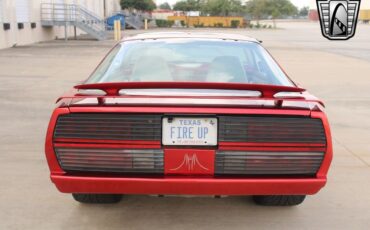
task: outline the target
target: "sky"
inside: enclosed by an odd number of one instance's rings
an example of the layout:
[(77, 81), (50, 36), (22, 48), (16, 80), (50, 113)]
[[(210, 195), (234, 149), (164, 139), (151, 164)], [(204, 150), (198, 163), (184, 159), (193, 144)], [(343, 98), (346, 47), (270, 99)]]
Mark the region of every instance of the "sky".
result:
[[(302, 8), (304, 6), (309, 6), (309, 4), (310, 0), (290, 0), (291, 2), (299, 8)], [(160, 4), (164, 2), (167, 2), (172, 5), (176, 3), (176, 2), (180, 0), (155, 0), (157, 4)]]

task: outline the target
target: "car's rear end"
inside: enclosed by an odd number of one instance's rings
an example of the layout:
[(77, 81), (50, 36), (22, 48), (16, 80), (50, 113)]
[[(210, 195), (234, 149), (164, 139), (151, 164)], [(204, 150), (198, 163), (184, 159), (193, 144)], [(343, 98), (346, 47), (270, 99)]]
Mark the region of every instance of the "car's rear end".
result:
[[(258, 100), (232, 97), (227, 99), (213, 98), (176, 98), (176, 104), (170, 103), (174, 98), (152, 98), (135, 96), (134, 98), (120, 97), (106, 98), (105, 102), (99, 102), (99, 97), (64, 99), (60, 107), (56, 109), (52, 117), (47, 135), (46, 152), (51, 171), (51, 178), (61, 192), (72, 193), (147, 194), (254, 195), (304, 195), (317, 193), (326, 184), (326, 175), (332, 156), (330, 132), (326, 117), (320, 109), (319, 103), (302, 100), (282, 100), (281, 105), (276, 104), (277, 99), (266, 99)], [(146, 102), (139, 103), (143, 97)]]
[[(204, 195), (254, 195), (257, 202), (265, 204), (293, 205), (303, 201), (304, 196), (317, 193), (326, 183), (326, 177), (332, 156), (332, 147), (329, 125), (323, 110), (322, 103), (296, 86), (236, 83), (188, 82), (132, 82), (90, 83), (78, 86), (74, 90), (60, 99), (51, 119), (46, 138), (46, 155), (51, 172), (51, 179), (61, 192), (72, 193), (79, 202), (114, 202), (119, 200), (120, 194), (181, 194)], [(184, 69), (197, 68), (198, 74), (213, 64), (180, 64), (175, 62), (176, 68)]]

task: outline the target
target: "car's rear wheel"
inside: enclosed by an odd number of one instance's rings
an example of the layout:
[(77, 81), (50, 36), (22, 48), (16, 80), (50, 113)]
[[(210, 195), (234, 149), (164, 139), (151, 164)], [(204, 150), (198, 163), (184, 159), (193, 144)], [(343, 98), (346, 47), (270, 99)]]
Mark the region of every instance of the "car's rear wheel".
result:
[(260, 196), (253, 196), (254, 202), (260, 205), (269, 206), (292, 206), (301, 204), (304, 200), (306, 196), (304, 195), (264, 195)]
[(122, 198), (122, 195), (118, 194), (79, 194), (73, 193), (72, 195), (75, 200), (82, 203), (102, 204), (114, 203), (118, 203)]

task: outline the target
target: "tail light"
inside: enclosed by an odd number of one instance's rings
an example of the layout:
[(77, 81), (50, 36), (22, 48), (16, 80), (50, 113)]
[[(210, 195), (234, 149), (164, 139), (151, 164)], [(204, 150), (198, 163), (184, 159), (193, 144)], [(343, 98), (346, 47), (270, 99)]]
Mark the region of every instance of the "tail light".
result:
[(66, 171), (102, 172), (132, 173), (163, 173), (163, 151), (159, 149), (132, 149), (110, 148), (85, 148), (56, 147), (55, 150), (61, 168)]
[(234, 175), (312, 175), (317, 172), (322, 162), (324, 156), (324, 152), (255, 152), (233, 151), (219, 151), (216, 153), (215, 168), (215, 174), (221, 175), (225, 174)]

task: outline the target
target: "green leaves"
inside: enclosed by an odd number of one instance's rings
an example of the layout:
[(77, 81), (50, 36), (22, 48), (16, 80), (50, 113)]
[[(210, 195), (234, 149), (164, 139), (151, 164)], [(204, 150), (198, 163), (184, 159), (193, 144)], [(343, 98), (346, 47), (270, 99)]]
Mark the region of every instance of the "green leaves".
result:
[(122, 9), (127, 9), (131, 10), (134, 9), (144, 11), (151, 11), (157, 8), (153, 0), (121, 0), (120, 2)]
[(159, 5), (159, 9), (170, 10), (171, 10), (171, 7), (168, 2), (165, 2)]
[(309, 12), (309, 8), (310, 7), (307, 6), (303, 7), (299, 10), (298, 15), (302, 17), (304, 17), (308, 16)]
[(296, 15), (298, 12), (297, 8), (288, 0), (251, 0), (246, 3), (246, 12), (250, 14), (253, 18), (258, 20), (262, 18), (266, 18), (270, 16), (274, 19), (278, 18), (282, 16), (287, 16)]
[(178, 2), (174, 5), (173, 9), (179, 11), (200, 11), (203, 13), (202, 14), (214, 16), (227, 16), (231, 14), (232, 13), (239, 13), (243, 11), (243, 9), (242, 4), (240, 0), (183, 0)]
[(212, 16), (228, 16), (232, 13), (239, 13), (243, 11), (242, 4), (240, 0), (210, 0), (206, 1), (203, 7), (203, 13), (208, 14)]
[(179, 1), (174, 5), (173, 9), (177, 11), (200, 11), (203, 3), (203, 1), (199, 0), (181, 0), (183, 1)]
[(255, 19), (259, 20), (259, 19), (272, 17), (274, 19), (284, 16), (296, 15), (298, 12), (297, 8), (288, 0), (249, 0), (243, 5), (241, 0), (181, 0), (174, 5), (173, 9), (177, 11), (201, 11), (202, 15), (221, 16), (240, 15), (249, 14)]

